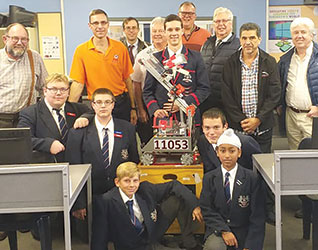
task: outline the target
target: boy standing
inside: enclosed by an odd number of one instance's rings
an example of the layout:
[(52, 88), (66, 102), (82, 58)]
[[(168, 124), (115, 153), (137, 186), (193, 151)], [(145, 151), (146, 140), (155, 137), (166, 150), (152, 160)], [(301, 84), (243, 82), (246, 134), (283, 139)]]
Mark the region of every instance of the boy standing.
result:
[(265, 227), (264, 196), (261, 191), (261, 183), (257, 175), (251, 171), (237, 164), (237, 161), (241, 154), (241, 142), (232, 129), (227, 129), (220, 137), (217, 143), (217, 154), (221, 162), (221, 166), (204, 175), (203, 186), (200, 199), (200, 205), (206, 226), (205, 242), (204, 249), (211, 250), (242, 249), (261, 250), (263, 246)]

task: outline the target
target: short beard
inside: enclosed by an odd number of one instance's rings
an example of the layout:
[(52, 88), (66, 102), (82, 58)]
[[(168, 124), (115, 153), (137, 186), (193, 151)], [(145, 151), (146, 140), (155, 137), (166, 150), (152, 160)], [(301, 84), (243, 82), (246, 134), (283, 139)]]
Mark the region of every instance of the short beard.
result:
[(24, 54), (26, 50), (25, 47), (22, 51), (21, 49), (23, 48), (16, 49), (11, 47), (10, 49), (10, 47), (6, 47), (6, 50), (9, 55), (11, 55), (11, 57), (16, 58), (21, 58)]

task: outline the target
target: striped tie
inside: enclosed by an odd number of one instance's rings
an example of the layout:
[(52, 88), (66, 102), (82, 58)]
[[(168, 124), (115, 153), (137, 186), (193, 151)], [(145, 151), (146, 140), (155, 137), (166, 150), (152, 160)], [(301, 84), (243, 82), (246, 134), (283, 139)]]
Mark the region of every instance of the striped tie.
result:
[(57, 115), (58, 115), (58, 120), (60, 131), (61, 136), (63, 144), (67, 143), (66, 142), (67, 135), (68, 129), (65, 118), (63, 117), (61, 113), (60, 114), (61, 109), (52, 109), (55, 110)]
[(139, 235), (143, 232), (144, 228), (143, 224), (142, 224), (134, 214), (133, 205), (133, 200), (128, 200), (126, 203), (128, 207), (128, 212), (130, 216), (131, 221), (135, 227), (136, 230), (138, 235)]
[(109, 167), (109, 144), (108, 131), (107, 133), (108, 129), (109, 128), (103, 128), (104, 133), (102, 149), (102, 153), (104, 160), (104, 165), (105, 169)]
[(226, 201), (227, 204), (229, 205), (231, 201), (230, 185), (230, 183), (229, 178), (230, 174), (231, 173), (227, 172), (225, 174), (224, 189)]

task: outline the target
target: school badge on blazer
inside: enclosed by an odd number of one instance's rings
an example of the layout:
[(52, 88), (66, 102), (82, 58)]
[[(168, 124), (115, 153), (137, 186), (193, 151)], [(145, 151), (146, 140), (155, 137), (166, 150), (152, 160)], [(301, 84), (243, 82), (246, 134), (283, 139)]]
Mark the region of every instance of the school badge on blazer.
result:
[(150, 214), (151, 219), (155, 222), (157, 221), (157, 211), (155, 208)]
[(127, 149), (122, 149), (121, 154), (121, 156), (123, 160), (127, 160), (129, 155), (129, 154)]
[(248, 195), (244, 196), (246, 195), (240, 195), (238, 199), (238, 203), (240, 207), (245, 208), (249, 206), (249, 197)]

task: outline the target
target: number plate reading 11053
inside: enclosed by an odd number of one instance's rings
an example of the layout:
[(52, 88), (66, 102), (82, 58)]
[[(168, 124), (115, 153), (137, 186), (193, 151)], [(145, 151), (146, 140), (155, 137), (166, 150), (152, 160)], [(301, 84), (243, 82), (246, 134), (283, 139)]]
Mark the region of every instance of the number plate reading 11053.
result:
[(189, 148), (189, 144), (188, 140), (184, 139), (160, 139), (162, 140), (155, 139), (154, 142), (154, 149), (157, 150), (188, 150)]

